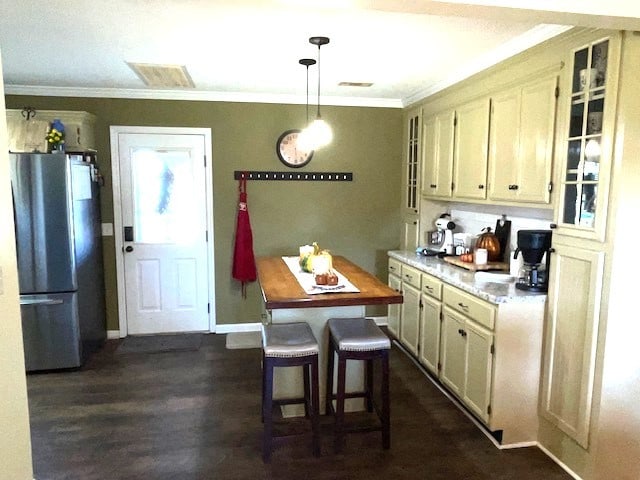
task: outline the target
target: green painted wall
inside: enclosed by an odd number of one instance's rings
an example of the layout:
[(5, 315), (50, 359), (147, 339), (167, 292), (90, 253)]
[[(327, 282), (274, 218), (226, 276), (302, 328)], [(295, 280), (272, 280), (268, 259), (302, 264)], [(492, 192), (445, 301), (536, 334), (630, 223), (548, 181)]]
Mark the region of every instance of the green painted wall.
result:
[[(296, 254), (299, 245), (315, 241), (335, 254), (345, 256), (386, 282), (386, 251), (399, 246), (402, 137), (402, 110), (396, 109), (349, 107), (323, 107), (323, 116), (334, 129), (334, 141), (330, 146), (316, 152), (312, 161), (300, 171), (351, 171), (355, 181), (335, 184), (320, 182), (250, 182), (248, 186), (249, 204), (256, 256)], [(233, 170), (287, 170), (275, 155), (275, 141), (284, 130), (302, 127), (306, 106), (271, 104), (21, 96), (7, 95), (7, 108), (21, 108), (28, 105), (40, 110), (74, 110), (90, 112), (97, 116), (96, 136), (99, 155), (98, 164), (107, 181), (101, 197), (103, 222), (113, 222), (109, 128), (113, 125), (203, 127), (212, 129), (216, 298), (216, 318), (218, 324), (256, 322), (260, 320), (261, 304), (258, 285), (254, 282), (247, 290), (247, 300), (242, 299), (239, 283), (230, 278), (237, 203), (237, 183), (233, 178)], [(118, 321), (113, 236), (104, 239), (107, 306), (107, 329), (118, 330)], [(386, 315), (386, 308), (375, 307), (366, 313), (370, 315)]]

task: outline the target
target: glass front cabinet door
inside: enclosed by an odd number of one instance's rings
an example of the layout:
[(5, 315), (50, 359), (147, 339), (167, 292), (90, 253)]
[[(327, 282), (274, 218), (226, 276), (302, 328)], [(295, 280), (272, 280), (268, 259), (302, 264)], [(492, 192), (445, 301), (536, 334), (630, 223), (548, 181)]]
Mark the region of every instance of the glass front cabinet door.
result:
[(559, 153), (563, 153), (558, 206), (556, 213), (557, 233), (601, 241), (604, 239), (609, 188), (615, 117), (616, 93), (620, 44), (619, 36), (600, 39), (573, 50), (569, 64), (570, 83), (565, 90), (568, 109)]

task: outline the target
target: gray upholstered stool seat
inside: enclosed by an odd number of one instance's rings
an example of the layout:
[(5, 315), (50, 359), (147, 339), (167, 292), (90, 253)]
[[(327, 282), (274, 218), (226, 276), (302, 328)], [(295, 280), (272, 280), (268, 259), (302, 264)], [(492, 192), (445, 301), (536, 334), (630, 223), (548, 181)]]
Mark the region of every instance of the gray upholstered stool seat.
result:
[[(319, 397), (318, 364), (319, 346), (308, 323), (264, 324), (262, 328), (263, 348), (262, 404), (262, 419), (264, 423), (263, 444), (263, 460), (269, 463), (272, 449), (272, 441), (276, 436), (273, 431), (273, 405), (304, 404), (306, 417), (310, 418), (312, 430), (312, 447), (314, 455), (318, 456), (320, 452)], [(304, 394), (303, 398), (273, 399), (273, 387), (274, 367), (294, 367), (303, 366)]]
[[(338, 318), (328, 320), (329, 336), (329, 351), (327, 368), (326, 391), (326, 413), (335, 415), (335, 441), (334, 448), (337, 454), (342, 450), (345, 433), (349, 432), (376, 431), (382, 431), (382, 443), (384, 450), (390, 448), (390, 409), (389, 386), (389, 366), (388, 355), (391, 345), (389, 338), (375, 324), (374, 320), (363, 318)], [(358, 427), (348, 430), (345, 426), (345, 399), (351, 398), (366, 398), (367, 411), (371, 412), (375, 410), (380, 424), (367, 428)], [(365, 361), (365, 390), (361, 392), (346, 392), (346, 360), (356, 360)], [(381, 362), (380, 405), (374, 403), (374, 386), (373, 363), (376, 359)], [(335, 355), (338, 359), (337, 380), (336, 392), (333, 391)], [(336, 403), (335, 410), (333, 406), (334, 399)]]
[(331, 335), (334, 339), (339, 350), (346, 351), (368, 351), (386, 349), (390, 349), (391, 345), (389, 338), (380, 330), (372, 319), (362, 318), (352, 318), (350, 319), (330, 319), (328, 323)]
[(294, 357), (300, 357), (319, 353), (319, 349), (318, 344), (308, 324), (306, 323), (290, 323), (286, 324), (272, 324), (267, 326), (263, 326), (262, 333), (262, 337), (264, 352), (265, 356), (285, 358)]

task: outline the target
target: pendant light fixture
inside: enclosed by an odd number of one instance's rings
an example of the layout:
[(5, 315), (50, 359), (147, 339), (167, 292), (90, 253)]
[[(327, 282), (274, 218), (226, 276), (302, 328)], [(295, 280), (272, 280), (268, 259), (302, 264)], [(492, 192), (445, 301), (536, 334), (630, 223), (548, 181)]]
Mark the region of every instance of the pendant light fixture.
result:
[(307, 127), (303, 133), (303, 137), (304, 141), (309, 143), (313, 150), (329, 144), (332, 140), (333, 136), (331, 128), (321, 117), (320, 108), (320, 89), (321, 85), (320, 58), (320, 52), (321, 46), (329, 43), (330, 39), (327, 37), (318, 37), (310, 37), (308, 42), (318, 47), (318, 71), (317, 94), (317, 112), (316, 119)]

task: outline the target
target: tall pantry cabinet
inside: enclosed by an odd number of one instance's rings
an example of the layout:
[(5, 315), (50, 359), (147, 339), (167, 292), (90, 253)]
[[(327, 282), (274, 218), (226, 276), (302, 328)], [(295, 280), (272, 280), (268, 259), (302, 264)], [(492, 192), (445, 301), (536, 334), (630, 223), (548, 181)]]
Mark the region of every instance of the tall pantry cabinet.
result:
[(550, 269), (544, 361), (541, 394), (541, 413), (545, 419), (585, 449), (590, 447), (595, 400), (598, 396), (597, 378), (598, 340), (602, 320), (605, 314), (607, 282), (605, 272), (612, 253), (607, 230), (615, 124), (617, 87), (621, 38), (618, 34), (587, 41), (571, 51), (567, 63), (568, 71), (565, 75), (565, 84), (561, 86), (557, 151), (560, 160), (557, 175), (559, 197), (556, 206)]

